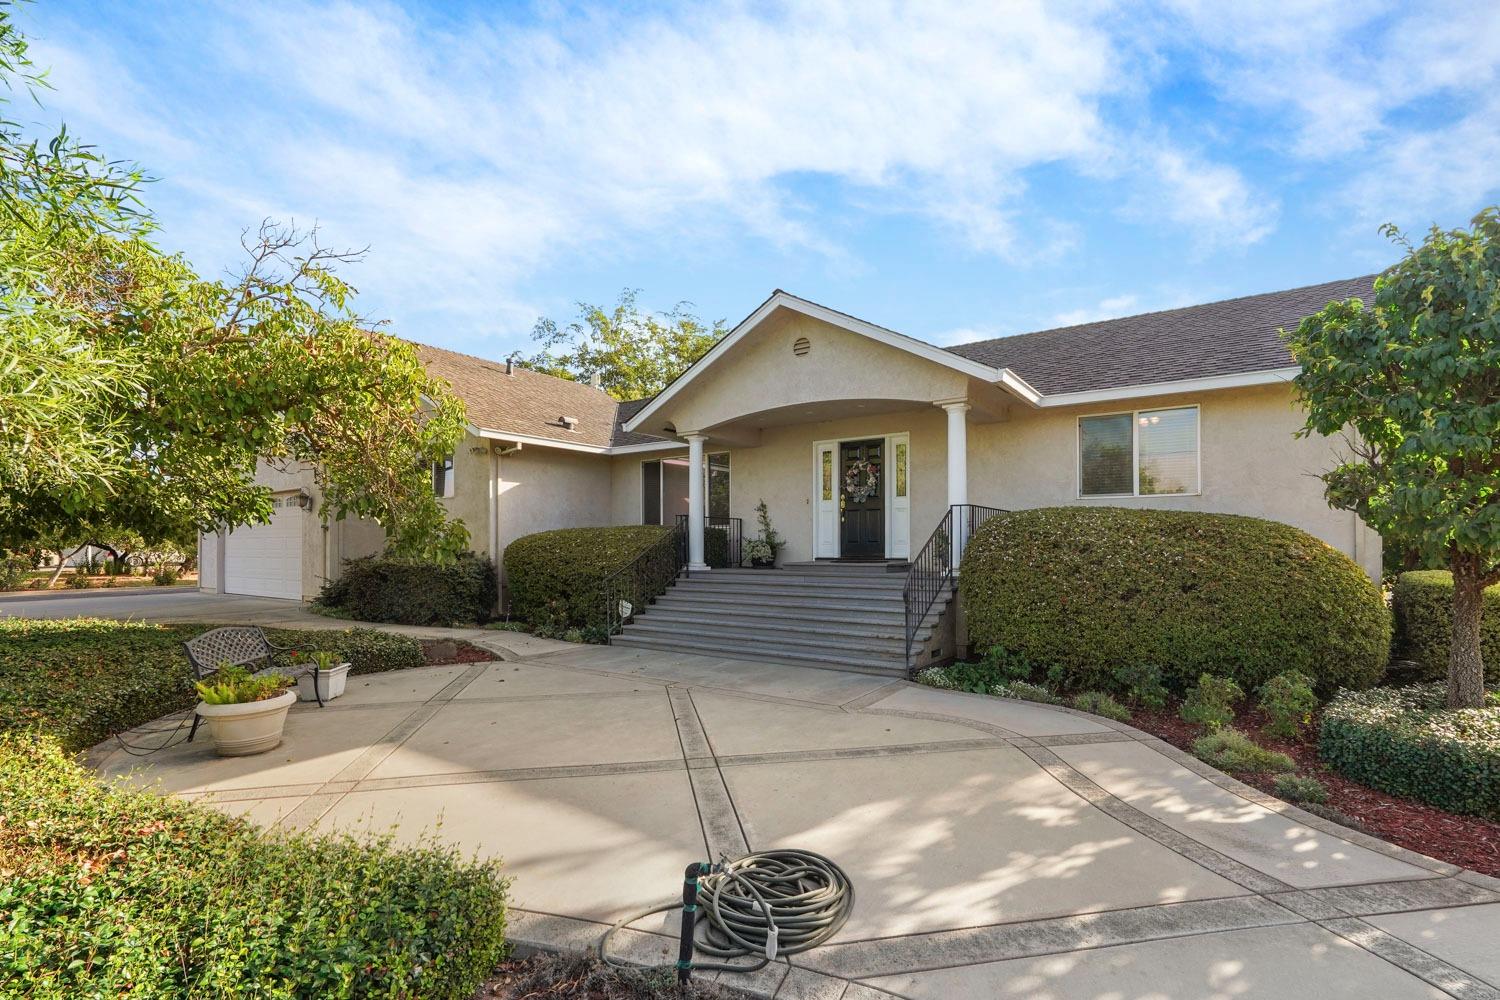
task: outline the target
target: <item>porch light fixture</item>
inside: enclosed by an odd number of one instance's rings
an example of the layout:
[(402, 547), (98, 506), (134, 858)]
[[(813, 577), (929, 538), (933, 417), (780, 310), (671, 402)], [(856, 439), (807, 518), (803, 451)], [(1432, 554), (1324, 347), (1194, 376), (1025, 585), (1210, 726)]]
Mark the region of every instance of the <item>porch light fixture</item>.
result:
[(311, 509), (313, 505), (313, 497), (304, 490), (299, 492), (294, 499), (298, 508), (305, 510)]

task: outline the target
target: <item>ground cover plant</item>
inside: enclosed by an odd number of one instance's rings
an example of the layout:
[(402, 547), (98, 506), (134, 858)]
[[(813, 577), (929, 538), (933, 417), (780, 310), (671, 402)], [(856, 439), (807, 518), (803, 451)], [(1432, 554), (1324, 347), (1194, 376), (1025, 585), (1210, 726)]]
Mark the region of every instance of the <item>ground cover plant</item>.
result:
[(1454, 710), (1446, 709), (1446, 688), (1441, 682), (1397, 688), (1382, 688), (1364, 692), (1344, 692), (1330, 702), (1322, 715), (1318, 742), (1323, 759), (1348, 776), (1385, 791), (1431, 803), (1449, 811), (1500, 820), (1500, 706)]
[(432, 843), (397, 849), (385, 841), (259, 833), (252, 825), (204, 806), (102, 782), (66, 757), (56, 739), (27, 733), (0, 736), (0, 914), (0, 993), (42, 1000), (115, 997), (237, 996), (346, 998), (373, 996), (465, 1000), (504, 956), (507, 882), (497, 863), (475, 861)]
[[(56, 736), (68, 751), (82, 750), (113, 734), (192, 705), (197, 699), (182, 642), (215, 626), (200, 624), (164, 624), (93, 619), (46, 620), (11, 618), (0, 620), (0, 731), (38, 727)], [(351, 675), (422, 666), (426, 662), (422, 643), (410, 637), (366, 629), (295, 630), (275, 629), (266, 632), (273, 643), (336, 651), (351, 663)]]

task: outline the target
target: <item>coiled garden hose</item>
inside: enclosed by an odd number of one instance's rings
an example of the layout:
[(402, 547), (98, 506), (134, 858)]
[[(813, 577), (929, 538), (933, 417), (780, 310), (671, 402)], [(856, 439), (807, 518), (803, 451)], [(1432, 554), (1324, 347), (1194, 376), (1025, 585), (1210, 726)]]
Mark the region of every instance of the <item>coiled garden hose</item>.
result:
[[(810, 851), (787, 849), (753, 853), (731, 862), (694, 864), (686, 872), (683, 898), (682, 949), (675, 967), (684, 983), (690, 970), (753, 972), (782, 957), (813, 949), (830, 939), (845, 923), (854, 903), (854, 890), (846, 875), (831, 860)], [(599, 955), (608, 965), (623, 968), (629, 965), (608, 955), (611, 937), (623, 927), (650, 915), (675, 909), (679, 904), (672, 902), (627, 917), (611, 927), (599, 942)], [(752, 965), (733, 965), (722, 962), (699, 963), (691, 961), (693, 949), (717, 959), (758, 956), (760, 961)]]

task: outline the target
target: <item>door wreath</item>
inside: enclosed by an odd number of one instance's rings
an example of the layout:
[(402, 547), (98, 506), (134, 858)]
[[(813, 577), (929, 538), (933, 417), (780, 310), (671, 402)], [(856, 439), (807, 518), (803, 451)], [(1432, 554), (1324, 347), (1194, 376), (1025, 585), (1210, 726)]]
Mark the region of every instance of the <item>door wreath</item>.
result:
[(866, 460), (858, 460), (851, 463), (846, 469), (844, 480), (844, 493), (849, 501), (859, 503), (870, 499), (875, 496), (879, 489), (879, 475), (878, 468), (873, 462)]

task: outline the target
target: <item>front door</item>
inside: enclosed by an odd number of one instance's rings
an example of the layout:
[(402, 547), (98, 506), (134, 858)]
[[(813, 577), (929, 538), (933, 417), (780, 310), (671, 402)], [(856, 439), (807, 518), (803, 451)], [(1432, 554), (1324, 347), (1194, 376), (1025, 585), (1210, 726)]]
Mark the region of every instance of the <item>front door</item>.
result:
[(840, 494), (840, 557), (848, 559), (882, 559), (885, 554), (884, 496), (885, 498), (883, 438), (862, 441), (842, 442), (840, 446), (841, 471)]

